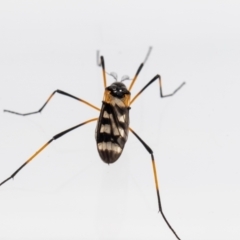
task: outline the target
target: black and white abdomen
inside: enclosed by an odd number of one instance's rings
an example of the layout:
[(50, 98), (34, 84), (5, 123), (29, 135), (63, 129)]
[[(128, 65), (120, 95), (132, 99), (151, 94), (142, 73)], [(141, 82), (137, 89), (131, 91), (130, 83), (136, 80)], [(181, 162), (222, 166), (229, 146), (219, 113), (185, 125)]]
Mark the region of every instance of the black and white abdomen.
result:
[[(126, 104), (126, 98), (130, 94), (126, 94), (118, 96), (114, 96), (113, 92), (108, 89), (105, 92), (105, 98), (103, 102), (99, 118), (96, 129), (95, 135), (97, 144), (97, 148), (100, 156), (103, 161), (108, 164), (113, 163), (119, 158), (122, 152), (128, 137), (129, 127), (129, 108)], [(116, 82), (109, 87), (108, 88), (112, 87), (121, 83)], [(126, 86), (122, 82), (121, 85)]]

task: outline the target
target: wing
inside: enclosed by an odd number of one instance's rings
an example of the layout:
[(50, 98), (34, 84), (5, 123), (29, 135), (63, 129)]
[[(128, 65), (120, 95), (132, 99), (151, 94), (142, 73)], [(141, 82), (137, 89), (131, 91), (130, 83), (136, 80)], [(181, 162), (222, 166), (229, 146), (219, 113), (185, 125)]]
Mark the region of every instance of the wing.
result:
[(114, 103), (107, 103), (103, 102), (101, 111), (96, 130), (96, 136), (97, 146), (99, 154), (103, 161), (109, 164), (115, 162), (119, 158), (121, 154), (128, 137), (129, 117), (129, 109), (120, 105), (116, 100)]

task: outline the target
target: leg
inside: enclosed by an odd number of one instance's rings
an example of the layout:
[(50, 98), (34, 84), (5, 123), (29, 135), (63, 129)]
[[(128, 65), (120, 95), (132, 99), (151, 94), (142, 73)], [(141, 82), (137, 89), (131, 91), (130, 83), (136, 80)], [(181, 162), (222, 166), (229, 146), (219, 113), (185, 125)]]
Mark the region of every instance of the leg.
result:
[(135, 136), (143, 145), (147, 151), (148, 151), (151, 156), (152, 161), (152, 165), (154, 174), (155, 185), (156, 187), (157, 195), (159, 210), (164, 220), (173, 233), (176, 237), (176, 238), (180, 240), (180, 239), (174, 230), (169, 223), (164, 214), (162, 209), (159, 190), (158, 184), (157, 173), (154, 159), (153, 152), (149, 146), (134, 132), (130, 127), (129, 129)]
[(139, 74), (142, 68), (146, 62), (151, 52), (152, 48), (153, 47), (149, 47), (147, 54), (143, 62), (144, 63), (141, 63), (132, 81), (130, 85), (128, 90), (131, 91), (132, 88), (137, 78), (137, 77)]
[[(103, 77), (104, 83), (104, 90), (107, 86), (106, 82), (106, 78), (105, 65), (104, 58), (102, 55), (99, 59), (99, 51), (97, 51), (97, 64), (98, 66), (102, 66)], [(99, 60), (100, 58), (100, 62)]]
[(184, 81), (173, 93), (165, 95), (163, 95), (162, 91), (162, 87), (161, 76), (159, 75), (157, 75), (145, 85), (133, 98), (130, 102), (130, 106), (136, 98), (150, 85), (156, 80), (159, 79), (160, 92), (160, 96), (161, 98), (173, 96), (185, 83)]
[(8, 110), (4, 110), (4, 112), (7, 112), (23, 116), (25, 116), (33, 114), (40, 113), (44, 108), (50, 100), (54, 95), (56, 93), (57, 93), (70, 97), (79, 101), (99, 111), (100, 111), (100, 109), (86, 101), (72, 95), (60, 90), (55, 90), (49, 97), (42, 107), (37, 111), (32, 112), (28, 113), (20, 113)]
[(32, 160), (44, 149), (54, 140), (55, 140), (61, 137), (67, 133), (81, 126), (90, 122), (98, 120), (98, 118), (94, 118), (92, 119), (91, 119), (75, 126), (64, 131), (54, 136), (35, 153), (23, 164), (9, 177), (2, 182), (1, 181), (0, 186), (2, 185), (12, 178), (14, 178), (16, 174)]

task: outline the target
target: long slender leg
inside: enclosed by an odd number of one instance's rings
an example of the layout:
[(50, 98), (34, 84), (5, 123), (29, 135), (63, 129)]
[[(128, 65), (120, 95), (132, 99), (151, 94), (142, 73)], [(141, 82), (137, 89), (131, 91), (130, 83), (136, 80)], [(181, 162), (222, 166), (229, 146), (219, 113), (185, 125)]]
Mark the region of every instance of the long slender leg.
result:
[(2, 185), (12, 178), (14, 178), (16, 174), (32, 160), (43, 150), (53, 141), (56, 140), (69, 132), (90, 122), (98, 120), (98, 118), (93, 118), (75, 126), (59, 133), (54, 136), (46, 143), (36, 152), (26, 161), (9, 177), (0, 183), (0, 187)]
[(153, 47), (149, 47), (147, 54), (143, 62), (144, 63), (141, 63), (132, 81), (131, 82), (131, 83), (128, 90), (131, 91), (132, 88), (140, 72), (147, 60), (151, 52), (152, 48)]
[(157, 195), (159, 210), (163, 218), (168, 226), (176, 237), (176, 238), (180, 240), (180, 239), (166, 218), (163, 212), (160, 197), (159, 188), (158, 184), (157, 173), (154, 158), (153, 152), (149, 146), (134, 132), (130, 127), (129, 129), (135, 136), (143, 145), (147, 151), (148, 151), (151, 156), (152, 161), (152, 165), (154, 174), (155, 185), (156, 187)]
[(98, 51), (97, 49), (97, 66), (101, 67), (100, 53), (99, 49)]
[(104, 89), (105, 89), (107, 85), (106, 81), (106, 77), (105, 66), (104, 58), (102, 55), (99, 59), (99, 51), (97, 51), (97, 65), (102, 67), (103, 78), (104, 84)]
[(133, 98), (130, 102), (130, 105), (134, 102), (137, 97), (150, 85), (156, 80), (159, 79), (160, 92), (160, 96), (161, 98), (173, 96), (185, 83), (184, 81), (178, 88), (174, 90), (171, 94), (163, 95), (162, 86), (161, 76), (159, 75), (157, 75), (145, 85)]
[(74, 96), (61, 90), (55, 90), (49, 97), (47, 100), (39, 110), (37, 111), (26, 113), (20, 113), (9, 110), (4, 110), (4, 112), (6, 112), (19, 115), (24, 116), (30, 115), (33, 114), (39, 113), (44, 109), (47, 104), (51, 99), (54, 95), (56, 93), (57, 93), (70, 97), (79, 101), (99, 111), (101, 110), (99, 108), (84, 100)]

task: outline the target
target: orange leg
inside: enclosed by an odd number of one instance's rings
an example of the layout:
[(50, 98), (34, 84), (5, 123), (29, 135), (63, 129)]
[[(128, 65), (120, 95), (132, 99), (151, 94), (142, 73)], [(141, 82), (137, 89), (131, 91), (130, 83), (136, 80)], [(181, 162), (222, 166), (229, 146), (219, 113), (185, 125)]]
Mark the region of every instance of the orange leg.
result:
[(185, 82), (182, 83), (178, 88), (174, 90), (171, 94), (163, 95), (162, 88), (161, 76), (159, 75), (157, 75), (145, 85), (132, 99), (130, 102), (130, 105), (134, 102), (137, 97), (150, 85), (156, 80), (159, 79), (160, 92), (160, 96), (161, 98), (173, 96), (184, 84), (185, 86)]
[(148, 151), (151, 156), (152, 162), (153, 171), (154, 175), (155, 185), (157, 193), (157, 198), (158, 202), (159, 210), (163, 218), (166, 223), (178, 240), (180, 240), (180, 239), (173, 228), (172, 228), (170, 224), (166, 218), (163, 212), (160, 197), (159, 188), (158, 184), (157, 173), (155, 163), (153, 152), (151, 148), (134, 132), (130, 127), (129, 129), (135, 136), (143, 145), (147, 151)]
[(84, 100), (74, 96), (61, 90), (55, 90), (49, 97), (47, 100), (39, 110), (33, 112), (25, 113), (19, 113), (14, 111), (8, 110), (4, 110), (4, 112), (6, 112), (18, 115), (25, 116), (33, 114), (40, 113), (45, 107), (54, 95), (56, 93), (57, 93), (70, 97), (79, 101), (99, 111), (101, 110), (99, 108)]
[(41, 152), (53, 141), (61, 137), (71, 131), (77, 129), (75, 128), (81, 127), (81, 126), (93, 121), (97, 121), (99, 119), (97, 118), (93, 118), (75, 126), (59, 133), (54, 136), (46, 143), (37, 151), (26, 161), (9, 177), (0, 183), (0, 187), (2, 185), (11, 179), (15, 177), (20, 170), (24, 167), (31, 161)]

